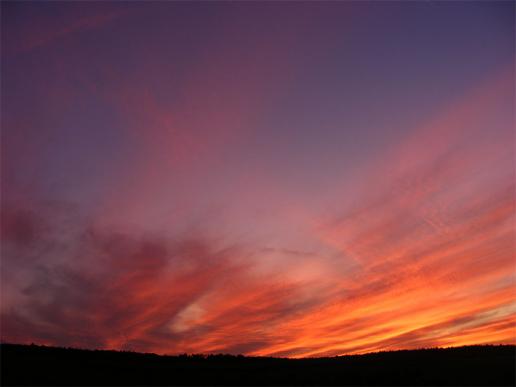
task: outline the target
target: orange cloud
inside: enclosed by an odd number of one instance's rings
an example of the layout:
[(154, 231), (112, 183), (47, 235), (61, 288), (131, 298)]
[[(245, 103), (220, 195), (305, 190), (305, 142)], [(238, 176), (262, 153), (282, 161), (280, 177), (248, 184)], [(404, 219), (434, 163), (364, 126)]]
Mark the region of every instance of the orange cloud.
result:
[[(497, 114), (497, 101), (511, 97), (511, 84), (505, 76), (486, 83), (416, 131), (406, 142), (393, 149), (365, 180), (366, 191), (340, 213), (322, 221), (295, 200), (287, 212), (292, 214), (291, 227), (301, 227), (294, 222), (304, 218), (315, 234), (305, 236), (319, 240), (321, 250), (312, 252), (242, 244), (228, 244), (224, 237), (211, 239), (193, 232), (173, 233), (170, 229), (157, 236), (98, 226), (102, 210), (93, 221), (55, 217), (55, 208), (26, 204), (11, 207), (2, 220), (3, 257), (2, 296), (2, 340), (170, 353), (193, 352), (224, 352), (295, 357), (336, 355), (390, 349), (489, 343), (515, 343), (516, 299), (514, 232), (515, 196), (514, 167), (506, 165), (513, 155), (513, 135), (501, 130), (486, 136), (485, 127)], [(139, 184), (131, 187), (131, 180), (123, 181), (113, 197), (106, 198), (106, 209), (123, 214), (139, 204), (152, 201), (161, 177), (147, 170), (161, 163), (176, 170), (195, 162), (195, 153), (203, 154), (206, 162), (214, 162), (224, 145), (239, 134), (233, 119), (241, 123), (253, 121), (243, 106), (233, 115), (223, 103), (197, 121), (181, 120), (179, 112), (166, 110), (149, 94), (122, 93), (121, 112), (135, 117), (135, 132), (147, 145), (141, 159), (149, 159), (133, 171)], [(165, 160), (151, 152), (154, 146), (170, 149), (174, 156)], [(279, 192), (264, 176), (256, 198), (264, 192)], [(207, 120), (212, 120), (225, 130), (209, 132)], [(31, 261), (30, 271), (16, 263), (20, 260)], [(214, 100), (208, 97), (197, 103), (209, 106)], [(130, 113), (140, 103), (139, 113)]]

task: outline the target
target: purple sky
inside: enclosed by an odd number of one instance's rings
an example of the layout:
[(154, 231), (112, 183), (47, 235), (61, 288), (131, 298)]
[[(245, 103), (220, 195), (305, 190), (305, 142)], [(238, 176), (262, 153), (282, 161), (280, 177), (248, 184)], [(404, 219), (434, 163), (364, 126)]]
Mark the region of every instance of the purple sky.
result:
[(509, 1), (429, 2), (13, 2), (2, 2), (1, 50), (2, 340), (163, 352), (220, 352), (305, 356), (436, 345), (515, 342), (514, 189), (514, 3)]

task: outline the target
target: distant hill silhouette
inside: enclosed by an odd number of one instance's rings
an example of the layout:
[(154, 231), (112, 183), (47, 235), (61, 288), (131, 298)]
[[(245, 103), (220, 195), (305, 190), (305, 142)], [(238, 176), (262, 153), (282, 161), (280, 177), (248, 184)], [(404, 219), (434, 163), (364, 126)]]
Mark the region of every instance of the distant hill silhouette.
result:
[(130, 352), (72, 349), (30, 345), (1, 344), (1, 385), (182, 385), (401, 385), (437, 385), (460, 386), (468, 385), (511, 386), (516, 385), (516, 345), (486, 346), (470, 346), (442, 349), (407, 350), (325, 358), (288, 359), (264, 357), (252, 357), (225, 355), (195, 355), (163, 356)]

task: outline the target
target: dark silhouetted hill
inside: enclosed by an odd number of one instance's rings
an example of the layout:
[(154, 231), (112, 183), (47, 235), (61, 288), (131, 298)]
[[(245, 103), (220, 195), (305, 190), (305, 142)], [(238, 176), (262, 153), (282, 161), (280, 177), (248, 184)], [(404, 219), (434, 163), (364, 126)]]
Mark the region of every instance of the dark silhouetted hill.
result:
[(1, 344), (1, 385), (177, 385), (434, 385), (446, 385), (451, 386), (478, 385), (493, 386), (497, 385), (514, 386), (516, 382), (516, 346), (509, 345), (491, 346), (469, 346), (456, 348), (408, 350), (326, 358), (292, 359), (222, 355), (197, 355), (163, 356), (130, 352), (70, 349), (30, 345)]

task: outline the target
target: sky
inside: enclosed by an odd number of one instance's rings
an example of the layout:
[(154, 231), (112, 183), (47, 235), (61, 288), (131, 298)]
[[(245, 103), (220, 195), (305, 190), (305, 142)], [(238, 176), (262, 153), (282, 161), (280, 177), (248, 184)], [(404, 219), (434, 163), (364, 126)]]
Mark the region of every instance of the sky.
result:
[(3, 2), (1, 6), (1, 182), (0, 337), (3, 342), (154, 352), (159, 354), (218, 353), (289, 357), (328, 356), (410, 348), (516, 342), (515, 147), (514, 115), (515, 65), (515, 3), (510, 1), (414, 2), (377, 1), (297, 2)]

